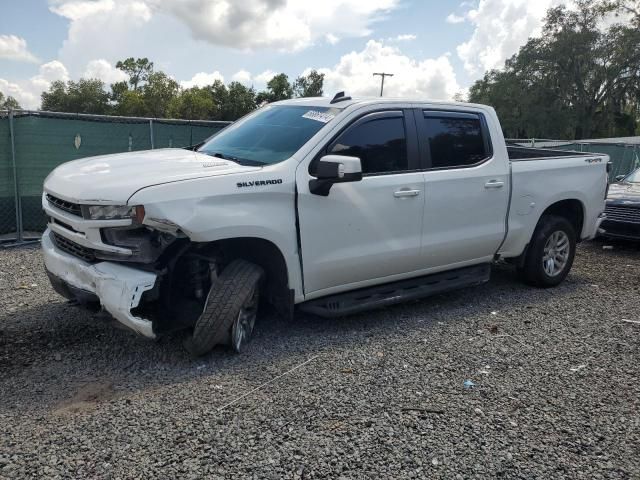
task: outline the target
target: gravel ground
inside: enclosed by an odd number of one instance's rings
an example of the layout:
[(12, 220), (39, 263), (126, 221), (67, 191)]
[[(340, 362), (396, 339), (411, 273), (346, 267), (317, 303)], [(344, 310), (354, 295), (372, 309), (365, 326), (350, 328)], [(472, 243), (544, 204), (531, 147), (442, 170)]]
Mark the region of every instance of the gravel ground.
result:
[[(544, 291), (520, 285), (508, 267), (495, 267), (491, 282), (484, 286), (338, 320), (323, 320), (299, 314), (293, 324), (273, 317), (262, 318), (247, 352), (239, 357), (221, 349), (195, 361), (183, 352), (179, 336), (152, 343), (116, 328), (103, 317), (68, 305), (49, 288), (38, 249), (0, 250), (0, 476), (10, 478), (405, 478), (640, 478), (640, 324), (622, 320), (640, 320), (640, 245), (614, 244), (614, 250), (604, 250), (602, 242), (581, 246), (571, 275), (561, 287)], [(466, 379), (475, 382), (474, 388), (464, 389)]]

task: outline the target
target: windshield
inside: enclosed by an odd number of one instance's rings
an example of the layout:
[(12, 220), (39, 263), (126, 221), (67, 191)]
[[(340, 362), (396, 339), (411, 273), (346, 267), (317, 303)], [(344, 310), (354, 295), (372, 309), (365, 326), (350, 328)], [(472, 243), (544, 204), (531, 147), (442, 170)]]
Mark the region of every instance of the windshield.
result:
[(201, 147), (199, 152), (249, 165), (264, 165), (277, 163), (289, 158), (326, 124), (334, 118), (340, 110), (335, 108), (299, 106), (266, 106), (244, 120), (230, 126), (219, 133)]
[(624, 182), (635, 183), (640, 183), (640, 169), (637, 169), (629, 175), (623, 180)]

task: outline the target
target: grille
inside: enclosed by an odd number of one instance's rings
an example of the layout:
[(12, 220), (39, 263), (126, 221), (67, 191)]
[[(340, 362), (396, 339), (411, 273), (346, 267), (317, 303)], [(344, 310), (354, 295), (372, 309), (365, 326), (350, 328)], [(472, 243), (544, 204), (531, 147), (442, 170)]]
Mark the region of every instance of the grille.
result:
[(609, 220), (628, 223), (640, 224), (640, 206), (609, 205), (607, 205), (605, 211), (607, 218), (605, 219)]
[(51, 205), (59, 209), (80, 217), (82, 216), (81, 208), (80, 205), (60, 199), (49, 194), (47, 194), (46, 198)]
[(95, 254), (93, 250), (82, 246), (54, 232), (53, 233), (54, 240), (57, 247), (65, 252), (77, 257), (88, 262), (92, 262), (96, 260)]

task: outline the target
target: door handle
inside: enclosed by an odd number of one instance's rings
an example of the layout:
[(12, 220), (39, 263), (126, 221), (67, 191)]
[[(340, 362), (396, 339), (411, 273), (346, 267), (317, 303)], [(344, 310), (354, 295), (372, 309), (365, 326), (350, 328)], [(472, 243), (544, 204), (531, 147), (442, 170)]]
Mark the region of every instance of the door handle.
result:
[(504, 182), (503, 181), (491, 180), (485, 184), (485, 188), (487, 189), (496, 188), (501, 188), (504, 186)]
[(393, 193), (395, 198), (400, 198), (415, 197), (419, 195), (421, 190), (402, 189)]

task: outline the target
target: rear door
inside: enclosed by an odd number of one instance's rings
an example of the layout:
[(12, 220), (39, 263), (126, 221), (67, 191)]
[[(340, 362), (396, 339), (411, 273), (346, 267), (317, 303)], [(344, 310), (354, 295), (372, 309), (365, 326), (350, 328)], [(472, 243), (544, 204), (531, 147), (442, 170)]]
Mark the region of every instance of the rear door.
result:
[(423, 232), (422, 262), (426, 268), (463, 265), (490, 261), (503, 240), (505, 234), (509, 192), (508, 159), (493, 150), (486, 118), (481, 112), (457, 110), (415, 110), (422, 159), (425, 167), (425, 209)]
[(424, 187), (423, 174), (419, 169), (413, 110), (396, 109), (365, 114), (356, 119), (328, 142), (314, 160), (325, 154), (355, 156), (361, 159), (363, 171), (363, 181), (333, 185), (327, 197), (310, 194), (308, 185), (313, 176), (313, 161), (309, 169), (300, 167), (297, 172), (298, 206), (304, 275), (305, 293), (317, 296), (322, 293), (330, 293), (375, 283), (382, 283), (386, 277), (416, 270), (420, 252), (424, 202)]

